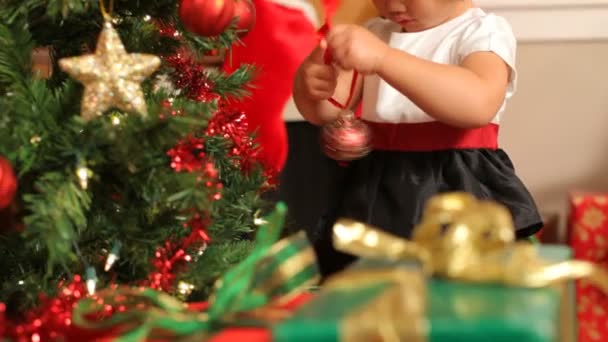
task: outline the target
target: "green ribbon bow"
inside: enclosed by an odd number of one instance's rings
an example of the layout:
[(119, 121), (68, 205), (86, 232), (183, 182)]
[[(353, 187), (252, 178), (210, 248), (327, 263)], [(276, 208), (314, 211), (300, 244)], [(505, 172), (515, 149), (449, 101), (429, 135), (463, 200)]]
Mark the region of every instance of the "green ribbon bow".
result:
[[(96, 330), (110, 330), (117, 333), (116, 342), (132, 342), (141, 341), (151, 338), (175, 338), (189, 336), (206, 336), (220, 327), (222, 322), (233, 319), (238, 314), (265, 307), (275, 300), (296, 294), (318, 282), (319, 274), (314, 252), (303, 232), (279, 241), (287, 209), (283, 203), (278, 203), (275, 209), (258, 229), (253, 250), (244, 260), (226, 273), (216, 284), (216, 289), (210, 300), (209, 311), (202, 313), (188, 311), (185, 304), (166, 294), (147, 288), (130, 288), (106, 289), (94, 297), (84, 299), (79, 302), (73, 313), (74, 324), (80, 328)], [(109, 305), (114, 308), (123, 307), (118, 312), (104, 316), (104, 308)]]

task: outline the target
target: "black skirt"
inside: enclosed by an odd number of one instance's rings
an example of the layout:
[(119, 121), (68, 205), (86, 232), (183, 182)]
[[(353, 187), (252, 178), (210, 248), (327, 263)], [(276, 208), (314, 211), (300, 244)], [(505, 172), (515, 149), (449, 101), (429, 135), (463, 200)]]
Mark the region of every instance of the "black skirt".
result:
[(336, 220), (343, 217), (350, 218), (370, 224), (400, 237), (409, 238), (415, 225), (420, 221), (426, 201), (438, 193), (457, 191), (464, 191), (472, 194), (481, 199), (489, 199), (505, 205), (512, 213), (517, 237), (522, 238), (535, 234), (542, 226), (542, 220), (532, 197), (522, 182), (515, 174), (512, 162), (503, 150), (478, 149), (423, 152), (374, 151), (365, 158), (350, 163), (346, 166), (340, 166), (336, 164), (335, 179), (329, 192), (329, 207), (314, 229), (309, 229), (308, 234), (316, 250), (322, 272), (325, 276), (341, 270), (353, 261), (355, 257), (338, 252), (332, 246), (332, 227)]

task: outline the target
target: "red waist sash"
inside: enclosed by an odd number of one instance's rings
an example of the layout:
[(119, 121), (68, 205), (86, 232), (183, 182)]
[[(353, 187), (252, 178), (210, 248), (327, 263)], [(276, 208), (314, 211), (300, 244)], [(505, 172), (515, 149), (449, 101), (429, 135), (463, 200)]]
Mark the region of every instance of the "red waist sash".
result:
[(455, 149), (498, 149), (498, 134), (499, 126), (495, 124), (491, 124), (478, 128), (471, 129), (459, 128), (447, 125), (440, 122), (410, 123), (402, 123), (396, 124), (365, 121), (370, 127), (373, 133), (373, 143), (374, 149), (381, 150), (404, 151), (433, 151)]

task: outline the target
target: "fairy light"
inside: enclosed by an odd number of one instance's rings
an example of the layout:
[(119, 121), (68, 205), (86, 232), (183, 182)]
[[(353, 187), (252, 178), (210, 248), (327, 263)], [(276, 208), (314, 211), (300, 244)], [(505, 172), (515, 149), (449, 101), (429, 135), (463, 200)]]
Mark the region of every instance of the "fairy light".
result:
[(119, 259), (119, 255), (120, 249), (122, 245), (118, 240), (113, 246), (106, 260), (104, 267), (104, 271), (107, 272), (112, 268), (115, 262)]
[(262, 217), (260, 217), (260, 210), (259, 210), (255, 212), (254, 217), (254, 225), (259, 226), (266, 224), (268, 222)]
[(93, 267), (88, 267), (86, 271), (86, 285), (89, 296), (95, 294), (96, 286), (98, 281), (95, 270)]
[(92, 171), (85, 166), (79, 166), (76, 171), (76, 174), (79, 180), (79, 185), (80, 183), (81, 188), (86, 190), (88, 187), (88, 182), (92, 174)]
[(191, 294), (192, 292), (195, 288), (195, 286), (189, 283), (182, 281), (181, 280), (178, 284), (178, 292), (181, 294), (186, 296)]
[(202, 245), (197, 251), (198, 256), (202, 256), (205, 252), (208, 246), (209, 245), (205, 242), (204, 241)]
[(112, 124), (115, 126), (116, 126), (120, 125), (121, 121), (119, 116), (117, 115), (113, 115), (111, 119), (112, 120)]
[(152, 19), (150, 15), (145, 15), (143, 18), (144, 21), (147, 22), (148, 22)]

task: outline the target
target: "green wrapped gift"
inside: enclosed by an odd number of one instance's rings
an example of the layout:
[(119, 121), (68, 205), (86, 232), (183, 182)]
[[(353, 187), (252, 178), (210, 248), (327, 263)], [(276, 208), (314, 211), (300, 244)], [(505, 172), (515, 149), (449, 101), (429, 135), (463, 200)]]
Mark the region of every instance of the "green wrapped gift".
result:
[[(272, 326), (274, 342), (284, 342), (314, 341), (318, 342), (389, 341), (471, 342), (482, 341), (500, 342), (504, 341), (535, 342), (574, 341), (574, 294), (572, 281), (555, 287), (533, 288), (509, 287), (503, 285), (475, 284), (433, 278), (425, 284), (422, 273), (417, 265), (407, 262), (365, 259), (330, 280), (314, 299), (299, 309), (289, 318)], [(571, 252), (567, 246), (541, 246), (537, 247), (540, 255), (547, 261), (559, 262), (570, 259)]]
[[(198, 314), (187, 311), (183, 304), (164, 294), (148, 289), (110, 289), (80, 303), (74, 311), (74, 324), (82, 328), (95, 329), (120, 328), (123, 333), (118, 340), (127, 342), (158, 338), (207, 337), (229, 327), (253, 326), (268, 329), (277, 342), (320, 341), (405, 341), (420, 342), (467, 341), (568, 342), (574, 340), (574, 323), (572, 279), (586, 278), (608, 292), (608, 273), (590, 263), (569, 260), (570, 252), (566, 247), (535, 245), (515, 241), (508, 211), (491, 203), (478, 202), (461, 194), (446, 194), (433, 199), (427, 206), (422, 222), (416, 229), (412, 240), (401, 239), (359, 222), (340, 219), (334, 227), (334, 243), (337, 249), (360, 256), (361, 261), (327, 281), (310, 302), (293, 311), (283, 309), (280, 304), (314, 285), (318, 277), (314, 252), (302, 233), (278, 241), (285, 211), (281, 204), (256, 234), (256, 244), (251, 254), (219, 280), (207, 312)], [(109, 304), (126, 306), (127, 310), (102, 320), (92, 319)]]
[(273, 325), (272, 330), (273, 341), (288, 341), (292, 342), (307, 341), (341, 341), (345, 342), (360, 341), (424, 341), (419, 337), (423, 336), (426, 329), (425, 309), (426, 287), (424, 276), (419, 269), (403, 263), (368, 259), (357, 263), (347, 270), (330, 279), (312, 301), (306, 304), (286, 319)]

